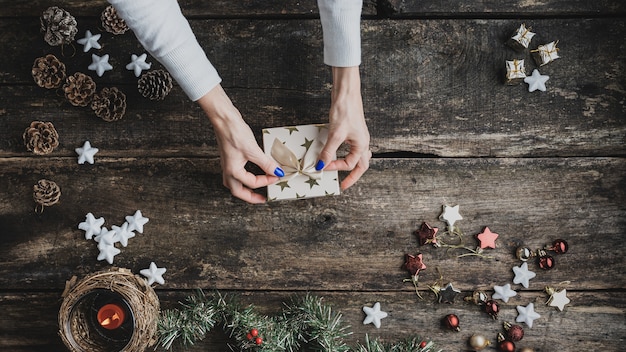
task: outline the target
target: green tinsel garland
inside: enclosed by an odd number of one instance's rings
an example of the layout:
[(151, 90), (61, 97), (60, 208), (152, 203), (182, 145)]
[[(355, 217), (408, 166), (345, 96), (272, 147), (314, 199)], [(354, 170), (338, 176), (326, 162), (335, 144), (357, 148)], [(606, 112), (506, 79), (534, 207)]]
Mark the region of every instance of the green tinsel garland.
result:
[[(433, 341), (426, 341), (418, 337), (413, 337), (396, 344), (384, 343), (376, 339), (371, 341), (367, 335), (365, 344), (359, 344), (354, 350), (344, 342), (344, 338), (352, 334), (347, 326), (341, 321), (342, 315), (333, 311), (331, 307), (323, 303), (321, 298), (308, 294), (287, 304), (280, 315), (273, 317), (264, 316), (256, 313), (253, 306), (241, 307), (234, 299), (218, 293), (207, 295), (202, 291), (195, 295), (189, 296), (179, 309), (167, 310), (163, 311), (158, 324), (159, 344), (168, 351), (176, 343), (184, 345), (191, 345), (195, 342), (203, 339), (217, 324), (221, 324), (229, 336), (234, 340), (241, 351), (276, 352), (297, 352), (305, 345), (309, 349), (326, 352), (436, 352)], [(258, 331), (262, 340), (260, 344), (248, 334), (253, 330)]]

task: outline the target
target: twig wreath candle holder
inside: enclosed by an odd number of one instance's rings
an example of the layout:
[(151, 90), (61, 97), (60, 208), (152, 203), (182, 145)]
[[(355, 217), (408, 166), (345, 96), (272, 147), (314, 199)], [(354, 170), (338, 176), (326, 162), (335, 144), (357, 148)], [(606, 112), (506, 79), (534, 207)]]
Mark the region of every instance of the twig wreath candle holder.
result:
[(155, 292), (147, 283), (145, 279), (132, 273), (127, 269), (114, 268), (107, 271), (103, 271), (91, 274), (79, 281), (74, 277), (66, 283), (66, 287), (63, 295), (64, 299), (59, 312), (59, 333), (63, 341), (70, 351), (81, 352), (111, 352), (115, 351), (140, 352), (155, 344), (157, 340), (156, 334), (160, 308), (158, 297)]

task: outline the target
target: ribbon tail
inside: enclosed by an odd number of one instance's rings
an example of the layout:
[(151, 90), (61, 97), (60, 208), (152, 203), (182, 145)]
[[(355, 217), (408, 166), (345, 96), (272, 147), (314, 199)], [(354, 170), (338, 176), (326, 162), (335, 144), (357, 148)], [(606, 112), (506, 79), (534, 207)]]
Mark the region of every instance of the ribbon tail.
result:
[(300, 164), (295, 154), (287, 147), (277, 138), (275, 138), (271, 150), (271, 155), (281, 166), (286, 175), (287, 176), (298, 173), (300, 166)]

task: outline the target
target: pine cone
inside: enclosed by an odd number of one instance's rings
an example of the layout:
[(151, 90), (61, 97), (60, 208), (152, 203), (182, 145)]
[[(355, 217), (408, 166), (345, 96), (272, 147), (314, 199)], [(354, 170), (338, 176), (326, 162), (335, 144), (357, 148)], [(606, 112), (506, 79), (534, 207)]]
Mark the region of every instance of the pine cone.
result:
[(37, 85), (44, 88), (50, 89), (59, 87), (66, 77), (65, 65), (55, 56), (51, 54), (49, 54), (44, 57), (37, 58), (34, 63), (32, 69), (32, 75)]
[(44, 179), (40, 179), (33, 187), (33, 198), (35, 202), (39, 205), (43, 207), (47, 206), (51, 206), (55, 204), (59, 201), (61, 195), (61, 191), (59, 186), (55, 182)]
[(44, 39), (49, 45), (54, 46), (71, 43), (78, 31), (76, 19), (67, 11), (58, 7), (54, 6), (46, 9), (40, 18), (41, 26), (41, 32), (44, 33)]
[(97, 116), (108, 122), (116, 121), (121, 119), (124, 116), (126, 107), (126, 95), (115, 87), (111, 88), (103, 88), (99, 93), (95, 95), (91, 105), (91, 107)]
[(33, 121), (25, 131), (23, 135), (24, 142), (27, 150), (39, 155), (43, 155), (51, 153), (59, 144), (59, 137), (57, 132), (51, 122)]
[(142, 96), (151, 100), (163, 100), (170, 92), (173, 86), (172, 77), (167, 71), (161, 70), (153, 70), (142, 75), (138, 82), (138, 89)]
[(96, 90), (96, 85), (93, 79), (89, 76), (79, 72), (78, 72), (73, 75), (68, 77), (63, 87), (65, 96), (72, 105), (77, 106), (87, 106), (91, 102)]
[(124, 20), (120, 18), (115, 8), (111, 5), (107, 6), (101, 14), (101, 20), (103, 28), (107, 31), (116, 35), (122, 34), (129, 30), (129, 28)]

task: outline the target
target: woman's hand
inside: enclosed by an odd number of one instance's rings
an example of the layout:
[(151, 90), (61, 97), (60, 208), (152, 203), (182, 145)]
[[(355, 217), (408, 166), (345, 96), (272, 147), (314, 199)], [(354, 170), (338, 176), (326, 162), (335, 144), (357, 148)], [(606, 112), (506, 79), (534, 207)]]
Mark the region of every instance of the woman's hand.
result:
[[(331, 97), (331, 106), (329, 114), (329, 133), (327, 142), (320, 154), (316, 169), (339, 170), (347, 171), (351, 170), (350, 174), (341, 182), (341, 187), (344, 191), (358, 181), (368, 168), (372, 154), (369, 149), (370, 135), (365, 121), (360, 86), (360, 79), (359, 66), (342, 68), (333, 66), (333, 85)], [(350, 147), (349, 154), (342, 159), (333, 160), (337, 150), (345, 141)]]
[[(250, 203), (264, 203), (267, 199), (262, 195), (252, 191), (257, 188), (263, 187), (278, 181), (280, 177), (284, 176), (284, 172), (272, 158), (266, 155), (258, 145), (250, 128), (243, 119), (239, 111), (232, 103), (220, 85), (219, 85), (197, 101), (208, 116), (214, 128), (220, 153), (223, 181), (224, 186), (228, 188), (234, 196)], [(264, 171), (267, 175), (255, 175), (244, 168), (248, 161), (254, 163)]]

